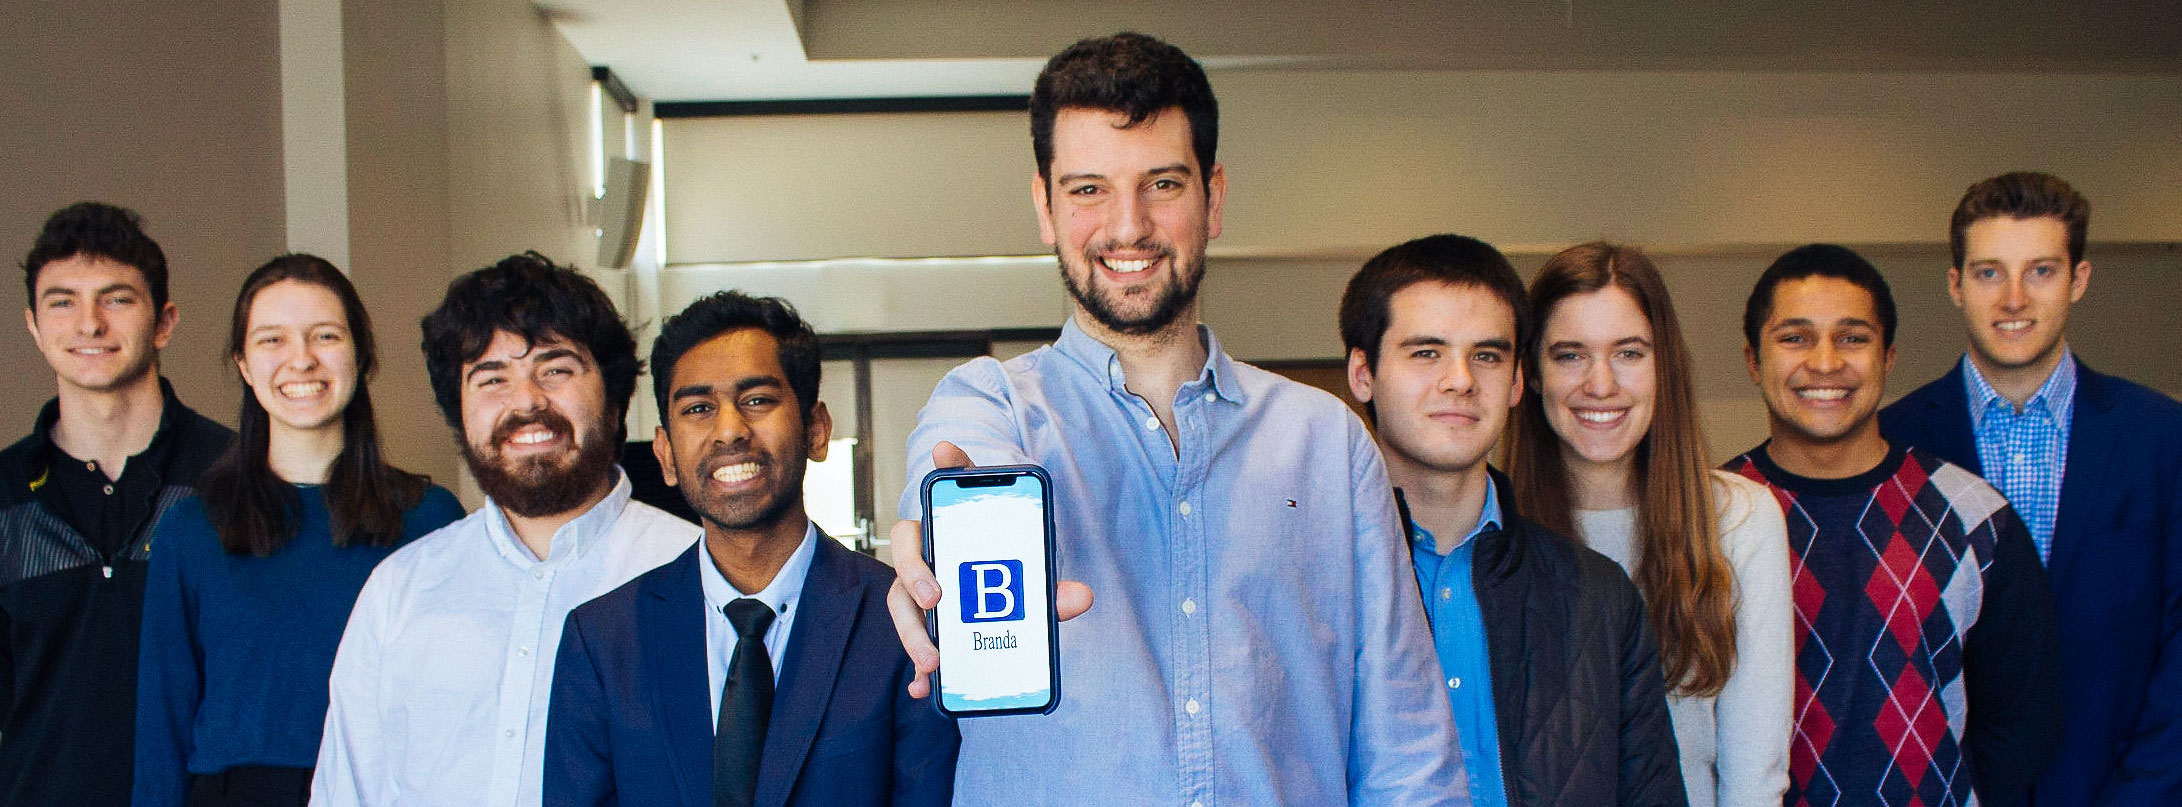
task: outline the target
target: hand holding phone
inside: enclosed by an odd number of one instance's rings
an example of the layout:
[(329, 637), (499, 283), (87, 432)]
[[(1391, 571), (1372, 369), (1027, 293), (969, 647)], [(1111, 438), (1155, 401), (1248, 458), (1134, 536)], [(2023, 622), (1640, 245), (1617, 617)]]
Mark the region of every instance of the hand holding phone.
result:
[[(897, 578), (888, 595), (888, 610), (897, 630), (897, 635), (916, 672), (905, 690), (914, 699), (931, 695), (931, 680), (939, 665), (938, 652), (930, 636), (927, 612), (938, 606), (942, 588), (924, 559), (925, 536), (922, 521), (905, 519), (896, 522), (890, 529), (892, 556), (890, 561), (896, 569)], [(1054, 588), (1055, 611), (1061, 622), (1072, 619), (1093, 607), (1094, 592), (1079, 581), (1060, 580)], [(939, 468), (959, 468), (971, 465), (971, 460), (965, 451), (951, 442), (939, 441), (931, 450), (933, 466)]]
[(934, 470), (922, 481), (924, 559), (943, 585), (938, 606), (927, 613), (927, 629), (940, 657), (935, 705), (944, 714), (955, 717), (1050, 713), (1060, 698), (1051, 487), (1042, 469), (1032, 465)]

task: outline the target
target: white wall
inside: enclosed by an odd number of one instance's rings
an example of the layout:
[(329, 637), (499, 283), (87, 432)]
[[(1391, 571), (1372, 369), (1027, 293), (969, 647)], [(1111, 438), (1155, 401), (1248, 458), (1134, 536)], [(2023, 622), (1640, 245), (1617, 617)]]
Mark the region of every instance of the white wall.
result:
[[(2173, 145), (2182, 125), (2182, 77), (1910, 74), (1433, 72), (1213, 70), (1223, 110), (1221, 159), (1230, 175), (1227, 232), (1213, 247), (1230, 255), (1363, 254), (1422, 233), (1456, 230), (1506, 244), (1563, 244), (1600, 237), (1691, 247), (1805, 242), (1928, 243), (1943, 241), (1947, 213), (1968, 183), (2001, 171), (2028, 168), (2059, 172), (2095, 200), (2095, 238), (2109, 242), (2182, 240), (2182, 164)], [(1021, 112), (686, 119), (667, 121), (669, 258), (675, 263), (885, 256), (1040, 254), (1027, 188), (1033, 166)]]
[(185, 403), (211, 418), (233, 423), (241, 387), (223, 353), (232, 298), (246, 273), (284, 248), (278, 23), (273, 0), (88, 1), (71, 3), (9, 3), (0, 34), (0, 144), (0, 253), (11, 322), (0, 342), (0, 367), (8, 368), (14, 382), (0, 387), (0, 440), (11, 442), (28, 432), (38, 408), (57, 392), (51, 374), (16, 313), (27, 308), (20, 264), (49, 213), (80, 200), (97, 200), (123, 205), (144, 214), (146, 231), (162, 245), (170, 268), (170, 296), (182, 313), (179, 328), (160, 362)]

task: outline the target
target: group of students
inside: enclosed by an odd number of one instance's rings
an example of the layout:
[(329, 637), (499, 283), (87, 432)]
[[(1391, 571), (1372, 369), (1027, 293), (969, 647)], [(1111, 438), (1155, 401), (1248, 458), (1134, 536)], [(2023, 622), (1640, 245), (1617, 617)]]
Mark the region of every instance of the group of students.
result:
[(938, 466), (1038, 463), (1053, 481), (1064, 699), (1050, 715), (947, 720), (925, 702), (939, 657), (923, 626), (944, 585), (922, 561), (917, 490), (903, 491), (892, 569), (821, 534), (802, 508), (803, 469), (829, 447), (816, 335), (787, 301), (720, 291), (665, 321), (647, 362), (661, 419), (650, 449), (695, 526), (638, 500), (617, 463), (641, 367), (636, 340), (605, 294), (584, 276), (530, 252), (459, 277), (421, 327), (430, 386), (488, 505), (467, 515), (446, 490), (383, 460), (367, 384), (378, 361), (370, 318), (341, 270), (307, 254), (278, 257), (248, 276), (235, 302), (227, 351), (246, 388), (235, 433), (184, 408), (156, 369), (175, 322), (163, 255), (129, 211), (89, 202), (54, 213), (25, 260), (29, 328), (59, 384), (30, 436), (0, 454), (0, 801), (9, 804), (853, 805), (858, 804), (2155, 805), (2182, 801), (2182, 404), (2084, 365), (2067, 347), (2067, 313), (2088, 289), (2087, 202), (2054, 176), (2011, 173), (1973, 184), (1954, 213), (1947, 284), (1970, 338), (1956, 369), (1881, 411), (1898, 318), (1885, 280), (1850, 249), (1814, 244), (1785, 253), (1759, 276), (1745, 307), (1746, 367), (1768, 408), (1771, 439), (1715, 470), (1700, 437), (1692, 357), (1659, 270), (1637, 248), (1593, 242), (1553, 255), (1527, 288), (1502, 254), (1477, 239), (1441, 234), (1394, 246), (1362, 265), (1338, 303), (1349, 390), (1372, 427), (1332, 396), (1231, 359), (1198, 316), (1197, 289), (1227, 191), (1212, 90), (1197, 62), (1156, 38), (1120, 34), (1078, 42), (1048, 62), (1032, 93), (1035, 211), (1074, 306), (1054, 344), (1004, 362), (973, 359), (939, 382), (908, 441), (911, 480)]

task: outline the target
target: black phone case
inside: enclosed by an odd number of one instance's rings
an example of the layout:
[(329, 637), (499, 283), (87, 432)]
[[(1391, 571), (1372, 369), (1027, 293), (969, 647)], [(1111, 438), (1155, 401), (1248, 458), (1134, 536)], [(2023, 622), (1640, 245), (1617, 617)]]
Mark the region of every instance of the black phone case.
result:
[[(941, 678), (945, 665), (944, 653), (940, 670), (933, 672), (930, 700), (939, 713), (953, 719), (978, 717), (1052, 713), (1062, 699), (1059, 653), (1059, 629), (1054, 597), (1057, 581), (1055, 558), (1055, 533), (1052, 483), (1042, 467), (1030, 464), (934, 469), (920, 482), (920, 500), (925, 519), (922, 524), (922, 557), (928, 568), (935, 562), (931, 517), (931, 489), (936, 481), (948, 478), (1029, 475), (1039, 480), (1043, 489), (1044, 550), (1050, 683), (1051, 696), (1044, 706), (1006, 709), (954, 711), (944, 707), (941, 695)], [(938, 646), (936, 609), (926, 613), (927, 636)]]

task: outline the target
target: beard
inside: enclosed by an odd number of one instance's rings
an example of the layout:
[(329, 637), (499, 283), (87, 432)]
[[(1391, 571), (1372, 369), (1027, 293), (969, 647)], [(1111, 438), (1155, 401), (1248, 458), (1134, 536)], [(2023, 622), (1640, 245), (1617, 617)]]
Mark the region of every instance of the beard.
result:
[[(588, 501), (594, 493), (611, 481), (616, 457), (615, 447), (595, 427), (579, 436), (566, 418), (549, 408), (534, 414), (513, 416), (496, 425), (488, 443), (491, 448), (483, 452), (468, 440), (462, 440), (462, 457), (484, 493), (508, 512), (527, 519), (559, 514)], [(510, 462), (498, 451), (515, 430), (536, 423), (572, 437), (579, 446), (574, 456), (532, 457)]]
[[(705, 522), (723, 529), (738, 530), (760, 529), (776, 525), (792, 510), (800, 512), (802, 487), (806, 467), (803, 462), (777, 463), (769, 453), (757, 457), (761, 475), (772, 475), (773, 483), (762, 490), (738, 497), (710, 494), (704, 484), (718, 468), (737, 461), (723, 451), (699, 461), (688, 473), (689, 481), (682, 489), (685, 499)], [(807, 455), (807, 445), (797, 445), (792, 456), (801, 457)]]
[[(1099, 288), (1096, 282), (1099, 252), (1113, 250), (1117, 245), (1101, 244), (1086, 249), (1081, 257), (1084, 278), (1089, 288), (1079, 283), (1065, 255), (1057, 248), (1056, 255), (1064, 285), (1077, 304), (1102, 326), (1117, 333), (1138, 336), (1156, 333), (1172, 325), (1195, 300), (1203, 273), (1204, 255), (1201, 248), (1191, 257), (1187, 267), (1177, 260), (1179, 254), (1171, 247), (1159, 248), (1157, 259), (1169, 263), (1169, 275), (1165, 283), (1134, 289), (1135, 294)], [(1125, 297), (1153, 294), (1149, 307), (1133, 316), (1120, 310)]]

